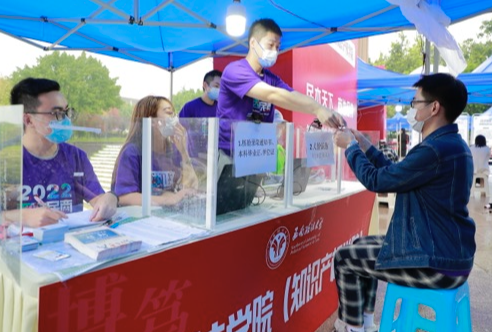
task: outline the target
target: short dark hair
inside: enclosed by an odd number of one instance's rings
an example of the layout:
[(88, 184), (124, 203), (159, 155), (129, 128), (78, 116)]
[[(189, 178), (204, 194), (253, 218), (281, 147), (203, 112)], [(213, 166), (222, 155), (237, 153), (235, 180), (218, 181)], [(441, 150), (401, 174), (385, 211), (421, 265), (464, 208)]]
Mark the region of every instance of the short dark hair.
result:
[(209, 84), (213, 81), (215, 77), (219, 77), (219, 79), (222, 75), (222, 72), (218, 70), (214, 70), (207, 72), (204, 77), (203, 81)]
[(463, 111), (467, 105), (468, 93), (465, 85), (459, 80), (449, 74), (443, 73), (435, 73), (437, 74), (425, 75), (416, 83), (412, 86), (422, 89), (422, 94), (426, 100), (433, 101), (437, 101), (445, 108), (445, 116), (449, 123), (454, 122)]
[(249, 30), (248, 43), (253, 36), (259, 40), (265, 36), (268, 32), (272, 32), (282, 38), (282, 32), (280, 28), (276, 22), (271, 19), (265, 18), (254, 21)]
[(29, 77), (17, 83), (12, 89), (10, 93), (10, 103), (13, 105), (21, 104), (24, 105), (24, 110), (34, 110), (42, 103), (38, 100), (38, 96), (42, 94), (54, 91), (60, 91), (60, 87), (59, 83), (53, 80), (41, 78), (33, 78)]
[(487, 145), (485, 136), (481, 135), (477, 135), (475, 138), (475, 146), (478, 147), (483, 147)]

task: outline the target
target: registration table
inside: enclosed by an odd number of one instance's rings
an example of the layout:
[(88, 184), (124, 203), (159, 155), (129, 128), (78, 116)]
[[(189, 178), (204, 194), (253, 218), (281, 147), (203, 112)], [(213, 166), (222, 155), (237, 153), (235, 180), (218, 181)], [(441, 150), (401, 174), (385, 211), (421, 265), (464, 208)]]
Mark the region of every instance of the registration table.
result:
[[(357, 182), (343, 182), (342, 191), (337, 195), (332, 184), (312, 185), (300, 197), (295, 197), (293, 206), (284, 208), (282, 203), (267, 199), (264, 204), (271, 207), (252, 207), (228, 221), (220, 222), (207, 236), (150, 253), (142, 253), (107, 263), (92, 270), (62, 282), (53, 274), (39, 275), (24, 264), (1, 259), (0, 268), (0, 332), (17, 332), (38, 331), (42, 332), (115, 331), (188, 331), (193, 332), (254, 331), (314, 331), (338, 308), (333, 266), (334, 252), (340, 247), (368, 233), (374, 201), (374, 193), (368, 192)], [(326, 199), (314, 202), (313, 197), (320, 197), (320, 192), (326, 193)]]

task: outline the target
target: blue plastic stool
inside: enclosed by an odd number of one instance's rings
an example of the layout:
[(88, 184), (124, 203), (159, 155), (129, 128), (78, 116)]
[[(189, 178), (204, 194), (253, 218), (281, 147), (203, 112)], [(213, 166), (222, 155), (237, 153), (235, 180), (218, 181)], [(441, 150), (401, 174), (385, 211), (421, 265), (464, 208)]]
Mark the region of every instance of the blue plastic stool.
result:
[[(451, 290), (437, 290), (413, 288), (401, 286), (389, 283), (386, 292), (380, 328), (380, 332), (414, 332), (419, 329), (431, 332), (472, 332), (469, 290), (468, 284), (466, 281), (462, 286)], [(418, 312), (419, 303), (430, 307), (436, 312), (436, 320), (434, 321), (424, 318)], [(395, 307), (398, 299), (402, 300), (398, 317), (394, 320)]]

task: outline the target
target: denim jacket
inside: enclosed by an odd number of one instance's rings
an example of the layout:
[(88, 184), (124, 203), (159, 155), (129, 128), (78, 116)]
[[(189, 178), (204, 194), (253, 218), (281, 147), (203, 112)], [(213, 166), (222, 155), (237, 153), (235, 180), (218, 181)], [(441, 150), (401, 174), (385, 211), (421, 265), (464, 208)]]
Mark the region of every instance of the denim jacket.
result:
[(469, 216), (467, 205), (469, 201), (473, 175), (473, 164), (470, 150), (458, 133), (457, 124), (450, 124), (440, 128), (433, 132), (411, 150), (401, 162), (393, 163), (386, 159), (383, 154), (374, 147), (367, 150), (365, 155), (357, 145), (353, 145), (346, 150), (345, 154), (348, 162), (358, 179), (368, 190), (381, 193), (397, 192), (394, 213), (376, 263), (376, 269), (401, 268), (433, 268), (438, 270), (461, 271), (471, 271), (473, 264), (473, 259), (476, 247), (475, 240), (475, 223)]

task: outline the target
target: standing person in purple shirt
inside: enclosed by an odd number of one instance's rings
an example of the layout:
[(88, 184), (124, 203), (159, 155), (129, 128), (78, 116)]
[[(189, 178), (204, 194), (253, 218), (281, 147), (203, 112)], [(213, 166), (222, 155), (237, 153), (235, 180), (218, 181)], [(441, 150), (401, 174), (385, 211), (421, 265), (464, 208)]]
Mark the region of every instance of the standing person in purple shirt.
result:
[(222, 72), (218, 70), (212, 70), (205, 74), (203, 81), (203, 93), (200, 97), (186, 103), (182, 108), (179, 114), (179, 118), (197, 118), (216, 117), (217, 102), (221, 81)]
[(340, 114), (317, 103), (314, 99), (295, 91), (277, 76), (267, 69), (275, 64), (279, 52), (282, 34), (280, 27), (271, 19), (261, 19), (254, 22), (250, 28), (248, 40), (249, 50), (245, 58), (228, 64), (223, 73), (222, 77), (217, 109), (217, 116), (222, 120), (220, 124), (219, 141), (219, 148), (229, 155), (231, 154), (231, 120), (251, 120), (259, 122), (273, 122), (274, 114), (274, 105), (288, 110), (314, 114), (322, 123), (334, 128), (345, 126), (345, 121)]
[(188, 142), (190, 155), (194, 158), (198, 157), (200, 153), (205, 154), (207, 153), (208, 134), (206, 120), (203, 118), (216, 117), (217, 102), (221, 80), (222, 72), (218, 70), (213, 70), (206, 73), (203, 80), (203, 95), (185, 104), (179, 114), (179, 118), (200, 118), (198, 119), (183, 120), (182, 122), (188, 132), (189, 138)]
[(112, 188), (119, 197), (121, 205), (142, 205), (142, 118), (154, 118), (152, 125), (152, 158), (151, 162), (152, 190), (152, 205), (161, 206), (178, 204), (184, 197), (192, 195), (199, 184), (187, 149), (187, 134), (185, 129), (177, 120), (172, 102), (165, 97), (155, 96), (147, 96), (139, 101), (135, 106), (127, 139), (117, 159), (113, 173)]
[[(69, 107), (65, 98), (61, 92), (59, 84), (55, 81), (47, 79), (27, 78), (16, 84), (11, 92), (11, 104), (24, 104), (23, 166), (22, 190), (16, 207), (22, 206), (22, 224), (32, 227), (38, 227), (57, 222), (60, 218), (66, 218), (66, 213), (82, 211), (84, 200), (90, 203), (93, 209), (90, 221), (100, 221), (110, 218), (116, 211), (118, 199), (113, 193), (104, 193), (91, 164), (85, 152), (75, 146), (65, 143), (72, 136), (71, 121), (75, 113), (73, 109)], [(10, 211), (7, 215), (7, 222), (17, 222), (20, 214)], [(66, 129), (59, 126), (67, 126)]]

